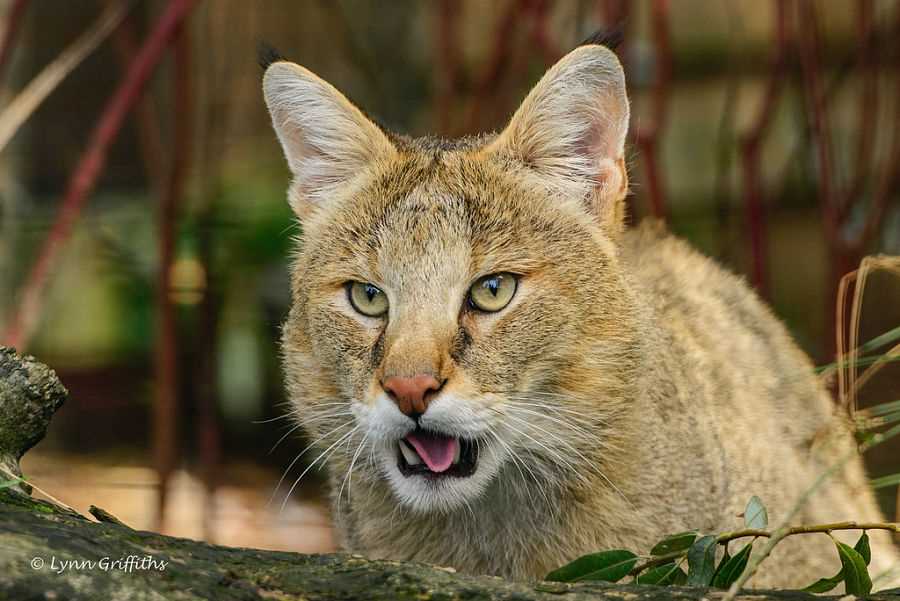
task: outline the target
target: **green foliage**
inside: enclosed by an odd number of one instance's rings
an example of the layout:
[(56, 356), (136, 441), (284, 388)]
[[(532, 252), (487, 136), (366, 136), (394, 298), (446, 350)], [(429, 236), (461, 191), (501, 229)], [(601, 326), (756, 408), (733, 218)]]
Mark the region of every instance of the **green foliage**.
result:
[[(765, 505), (755, 496), (748, 502), (744, 516), (746, 530), (717, 535), (700, 535), (695, 532), (684, 532), (668, 536), (653, 546), (649, 557), (641, 558), (631, 551), (619, 549), (585, 555), (547, 575), (546, 580), (563, 582), (592, 581), (617, 582), (630, 575), (635, 583), (661, 586), (682, 585), (728, 589), (742, 576), (747, 569), (753, 548), (753, 543), (758, 537), (772, 534), (760, 531), (768, 526), (768, 515)], [(813, 593), (826, 593), (843, 582), (849, 594), (865, 595), (871, 592), (872, 582), (867, 567), (871, 560), (871, 552), (868, 534), (864, 530), (854, 548), (834, 540), (843, 568), (833, 577), (820, 579), (802, 590)], [(798, 528), (790, 534), (828, 533), (840, 525), (831, 524)], [(729, 555), (728, 543), (739, 538), (753, 538), (733, 556)], [(716, 551), (718, 545), (724, 546), (724, 553), (717, 566)], [(685, 561), (688, 565), (687, 573), (681, 568)], [(884, 528), (890, 525), (876, 525)]]
[(855, 595), (866, 595), (871, 592), (872, 582), (868, 572), (867, 565), (863, 557), (859, 552), (845, 544), (837, 541), (836, 544), (842, 565), (842, 573), (845, 584), (847, 593)]
[(647, 570), (637, 575), (636, 580), (637, 584), (670, 585), (684, 585), (687, 581), (687, 575), (675, 561)]
[(830, 578), (822, 578), (802, 590), (814, 593), (824, 593), (832, 590), (839, 584), (846, 581), (847, 592), (853, 594), (866, 594), (871, 591), (872, 584), (867, 567), (871, 560), (871, 552), (868, 535), (865, 531), (853, 548), (837, 541), (835, 542), (842, 565), (841, 572)]
[(693, 543), (687, 552), (687, 556), (689, 568), (687, 582), (691, 586), (708, 586), (711, 582), (716, 570), (715, 560), (717, 537), (713, 535), (708, 535), (700, 538)]
[(870, 340), (862, 345), (857, 349), (857, 353), (861, 355), (877, 349), (900, 340), (900, 325)]
[(765, 529), (768, 525), (768, 516), (766, 508), (760, 499), (754, 495), (749, 501), (745, 509), (744, 515), (744, 519), (746, 527), (752, 529)]
[(712, 580), (711, 585), (716, 588), (727, 589), (737, 580), (746, 568), (752, 548), (752, 543), (747, 543), (734, 557), (729, 557), (726, 550), (726, 554), (723, 558)]
[(664, 539), (655, 545), (650, 551), (651, 555), (656, 556), (665, 555), (674, 552), (681, 551), (685, 551), (689, 549), (699, 535), (695, 532), (684, 532), (678, 534), (672, 535)]
[(584, 581), (598, 581), (617, 582), (626, 576), (635, 566), (638, 560), (638, 556), (628, 550), (612, 550), (586, 555), (552, 572), (546, 576), (544, 580), (565, 582)]
[(17, 478), (12, 480), (0, 481), (0, 490), (13, 487), (20, 483), (24, 481), (24, 478)]
[(843, 581), (843, 574), (842, 572), (831, 578), (822, 578), (802, 590), (813, 593), (824, 593), (830, 591)]

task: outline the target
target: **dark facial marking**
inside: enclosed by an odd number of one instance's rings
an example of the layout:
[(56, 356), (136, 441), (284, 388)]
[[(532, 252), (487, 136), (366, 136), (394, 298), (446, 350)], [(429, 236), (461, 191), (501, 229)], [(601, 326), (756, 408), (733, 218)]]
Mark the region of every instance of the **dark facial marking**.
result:
[(450, 349), (450, 355), (456, 363), (460, 363), (464, 357), (465, 353), (471, 345), (472, 339), (465, 327), (460, 326), (460, 327), (454, 339)]

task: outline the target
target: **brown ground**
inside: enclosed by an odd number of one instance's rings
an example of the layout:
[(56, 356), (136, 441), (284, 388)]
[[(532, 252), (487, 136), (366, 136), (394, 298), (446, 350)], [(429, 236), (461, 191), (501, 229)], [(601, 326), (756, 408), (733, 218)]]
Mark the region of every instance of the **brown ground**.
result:
[[(282, 510), (282, 495), (268, 503), (279, 475), (254, 466), (241, 464), (225, 464), (219, 473), (228, 475), (228, 481), (220, 486), (214, 494), (209, 511), (208, 533), (204, 533), (205, 496), (203, 484), (195, 475), (183, 470), (176, 472), (171, 484), (162, 534), (209, 541), (224, 545), (310, 553), (331, 551), (335, 549), (327, 509), (317, 497), (306, 498), (296, 492)], [(86, 515), (91, 504), (103, 508), (133, 528), (140, 530), (156, 530), (156, 474), (148, 465), (118, 465), (104, 460), (48, 453), (36, 449), (28, 453), (21, 464), (30, 483)], [(47, 498), (35, 489), (35, 497)]]

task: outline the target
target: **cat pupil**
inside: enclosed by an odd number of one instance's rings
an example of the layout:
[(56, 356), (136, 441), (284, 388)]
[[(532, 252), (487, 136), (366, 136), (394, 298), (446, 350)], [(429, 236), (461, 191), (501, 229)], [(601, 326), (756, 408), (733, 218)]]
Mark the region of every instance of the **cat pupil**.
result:
[(493, 278), (485, 282), (487, 288), (492, 294), (492, 295), (496, 297), (499, 289), (499, 281), (497, 278)]
[(371, 302), (378, 292), (378, 289), (371, 285), (367, 285), (365, 288), (365, 292), (370, 303)]

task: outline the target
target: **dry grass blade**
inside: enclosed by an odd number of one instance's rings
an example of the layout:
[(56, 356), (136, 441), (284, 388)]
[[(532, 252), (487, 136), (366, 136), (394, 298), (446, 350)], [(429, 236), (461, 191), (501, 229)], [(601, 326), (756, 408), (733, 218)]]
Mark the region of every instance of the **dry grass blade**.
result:
[(20, 92), (0, 115), (0, 151), (2, 151), (20, 128), (40, 105), (75, 68), (98, 47), (103, 40), (112, 32), (125, 16), (132, 5), (134, 0), (123, 0), (108, 6), (88, 30), (84, 33), (49, 64)]
[[(881, 270), (900, 275), (900, 257), (878, 255), (865, 257), (861, 262), (859, 269), (843, 276), (839, 286), (836, 307), (836, 333), (838, 392), (841, 407), (855, 414), (857, 392), (889, 361), (900, 355), (900, 345), (896, 345), (877, 359), (861, 376), (857, 377), (857, 363), (859, 359), (859, 334), (862, 304), (869, 275), (875, 271)], [(845, 323), (848, 289), (854, 283), (853, 295), (850, 308), (849, 332)]]
[[(900, 275), (900, 257), (878, 255), (866, 257), (861, 261), (859, 269), (845, 275), (839, 284), (836, 313), (836, 331), (837, 357), (833, 368), (823, 373), (826, 377), (836, 368), (838, 377), (838, 393), (841, 407), (855, 414), (857, 392), (885, 362), (900, 353), (900, 344), (883, 354), (857, 379), (856, 372), (859, 359), (859, 331), (863, 298), (867, 279), (873, 271), (883, 270)], [(744, 572), (731, 586), (721, 601), (732, 601), (779, 542), (791, 533), (790, 521), (815, 492), (859, 453), (863, 453), (873, 446), (900, 434), (900, 423), (886, 431), (875, 434), (857, 448), (853, 448), (838, 461), (823, 472), (798, 500), (772, 534), (761, 550), (752, 556)], [(850, 284), (855, 284), (850, 311), (849, 333), (846, 327), (845, 318)]]

